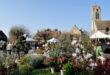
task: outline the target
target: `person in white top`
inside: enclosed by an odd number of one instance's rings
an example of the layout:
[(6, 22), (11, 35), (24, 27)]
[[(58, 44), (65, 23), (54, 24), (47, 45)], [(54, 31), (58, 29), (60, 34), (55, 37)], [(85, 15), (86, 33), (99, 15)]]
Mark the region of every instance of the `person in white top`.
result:
[(10, 42), (7, 46), (7, 50), (9, 55), (11, 55), (11, 51), (12, 45)]

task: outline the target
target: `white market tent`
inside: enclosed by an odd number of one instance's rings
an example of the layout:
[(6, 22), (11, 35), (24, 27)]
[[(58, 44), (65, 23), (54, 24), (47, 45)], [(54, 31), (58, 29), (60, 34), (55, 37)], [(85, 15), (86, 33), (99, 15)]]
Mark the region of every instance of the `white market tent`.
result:
[(97, 39), (106, 38), (110, 38), (110, 35), (107, 35), (99, 31), (98, 31), (91, 36), (89, 37), (92, 39)]
[(59, 42), (57, 41), (59, 40), (55, 38), (51, 38), (53, 39), (48, 40), (48, 42), (53, 43)]
[(31, 42), (36, 41), (38, 41), (33, 39), (33, 38), (26, 38), (26, 41)]

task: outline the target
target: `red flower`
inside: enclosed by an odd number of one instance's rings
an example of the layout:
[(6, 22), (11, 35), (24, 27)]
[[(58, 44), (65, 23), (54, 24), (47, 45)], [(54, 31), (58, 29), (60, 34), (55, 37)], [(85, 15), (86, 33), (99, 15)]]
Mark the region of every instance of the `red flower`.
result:
[(43, 63), (47, 65), (54, 66), (56, 64), (56, 60), (52, 57), (51, 57), (44, 59), (44, 62)]

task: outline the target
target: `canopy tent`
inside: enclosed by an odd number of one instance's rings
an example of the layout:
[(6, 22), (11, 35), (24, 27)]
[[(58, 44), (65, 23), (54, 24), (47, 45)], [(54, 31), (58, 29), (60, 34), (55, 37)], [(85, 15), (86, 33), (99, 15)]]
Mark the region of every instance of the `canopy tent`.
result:
[(48, 42), (53, 43), (59, 42), (57, 41), (59, 40), (55, 38), (51, 38), (53, 39), (48, 40)]
[(38, 41), (33, 39), (34, 38), (26, 38), (26, 41), (33, 42), (34, 41)]
[(98, 31), (91, 36), (89, 37), (92, 39), (97, 39), (106, 38), (110, 38), (110, 36), (103, 33), (99, 31)]

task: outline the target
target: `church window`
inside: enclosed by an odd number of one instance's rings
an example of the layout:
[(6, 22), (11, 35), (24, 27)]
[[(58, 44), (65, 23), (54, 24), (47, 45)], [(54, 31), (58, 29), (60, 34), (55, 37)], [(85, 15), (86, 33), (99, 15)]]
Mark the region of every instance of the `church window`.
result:
[(96, 19), (99, 19), (99, 14), (100, 13), (96, 12)]
[(97, 11), (99, 10), (97, 9), (96, 9)]

